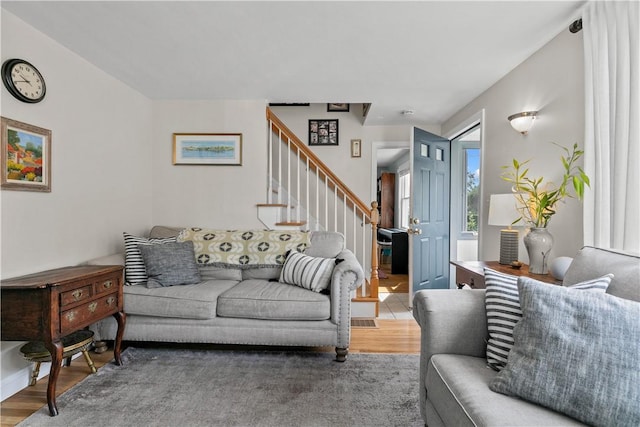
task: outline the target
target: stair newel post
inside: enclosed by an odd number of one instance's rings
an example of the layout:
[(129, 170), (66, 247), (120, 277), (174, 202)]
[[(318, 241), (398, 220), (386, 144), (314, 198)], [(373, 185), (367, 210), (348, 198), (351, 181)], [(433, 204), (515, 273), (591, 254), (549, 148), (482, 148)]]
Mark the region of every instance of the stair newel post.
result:
[(371, 204), (370, 218), (372, 234), (371, 237), (372, 244), (371, 245), (372, 249), (371, 256), (371, 266), (370, 289), (370, 293), (369, 297), (374, 298), (378, 298), (379, 277), (378, 276), (378, 255), (377, 230), (379, 221), (378, 202), (374, 200)]

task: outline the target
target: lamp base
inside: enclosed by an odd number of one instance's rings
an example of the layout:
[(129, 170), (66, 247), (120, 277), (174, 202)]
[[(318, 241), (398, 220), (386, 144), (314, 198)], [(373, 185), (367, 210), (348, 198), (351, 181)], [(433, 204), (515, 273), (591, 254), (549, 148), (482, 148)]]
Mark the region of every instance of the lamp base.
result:
[(501, 264), (508, 265), (515, 261), (518, 261), (518, 249), (519, 231), (511, 229), (502, 229), (500, 237), (500, 254), (499, 263)]

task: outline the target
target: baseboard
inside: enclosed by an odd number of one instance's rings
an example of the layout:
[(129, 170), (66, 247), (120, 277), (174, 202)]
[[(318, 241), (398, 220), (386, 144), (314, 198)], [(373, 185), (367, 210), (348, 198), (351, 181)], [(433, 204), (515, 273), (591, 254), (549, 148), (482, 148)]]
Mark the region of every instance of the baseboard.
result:
[[(32, 370), (34, 366), (33, 364), (12, 374), (7, 377), (0, 380), (0, 401), (3, 401), (15, 394), (28, 387), (31, 377)], [(41, 364), (38, 381), (49, 374), (51, 365), (48, 361)], [(81, 352), (72, 356), (72, 360), (81, 356)]]

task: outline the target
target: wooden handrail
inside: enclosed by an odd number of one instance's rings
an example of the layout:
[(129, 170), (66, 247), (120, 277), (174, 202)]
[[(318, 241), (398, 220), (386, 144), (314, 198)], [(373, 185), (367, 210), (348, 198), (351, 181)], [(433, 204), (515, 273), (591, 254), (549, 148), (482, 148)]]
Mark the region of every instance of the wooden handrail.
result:
[(329, 178), (329, 182), (332, 190), (337, 191), (347, 196), (347, 200), (352, 207), (356, 207), (364, 214), (366, 222), (370, 220), (370, 211), (367, 205), (358, 198), (331, 170), (328, 166), (321, 161), (318, 156), (305, 145), (285, 124), (281, 122), (279, 118), (272, 113), (271, 109), (267, 108), (266, 113), (268, 122), (270, 122), (271, 130), (277, 133), (280, 132), (289, 140), (290, 140), (299, 152), (302, 158), (310, 160), (310, 168), (317, 173), (322, 173), (325, 177)]

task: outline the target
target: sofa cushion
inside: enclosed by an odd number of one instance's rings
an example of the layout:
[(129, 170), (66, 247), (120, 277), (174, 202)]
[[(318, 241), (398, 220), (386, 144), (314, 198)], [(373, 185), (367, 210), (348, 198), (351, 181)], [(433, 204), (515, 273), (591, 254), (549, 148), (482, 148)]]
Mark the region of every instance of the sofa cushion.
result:
[(237, 281), (216, 280), (212, 281), (205, 281), (192, 285), (156, 288), (152, 289), (142, 286), (132, 286), (124, 288), (124, 310), (126, 314), (148, 316), (194, 319), (210, 319), (216, 317), (217, 302), (219, 295), (236, 285)]
[(514, 330), (515, 343), (506, 366), (490, 384), (492, 390), (511, 395), (551, 408), (592, 425), (640, 426), (640, 303), (604, 294), (592, 292), (577, 292), (570, 288), (546, 286), (530, 279), (523, 279), (518, 282), (523, 317)]
[(202, 281), (213, 280), (229, 280), (242, 281), (242, 270), (235, 268), (220, 267), (216, 266), (203, 265), (199, 265), (198, 268), (200, 275)]
[[(489, 337), (486, 351), (488, 364), (495, 370), (500, 370), (505, 366), (510, 350), (513, 345), (513, 328), (522, 317), (518, 292), (518, 277), (501, 273), (485, 267), (485, 279), (486, 289), (485, 300), (487, 316), (487, 322)], [(590, 289), (605, 292), (613, 275), (604, 275), (606, 276), (572, 285), (577, 288), (588, 290)], [(544, 284), (549, 287), (555, 285)]]
[(146, 283), (148, 279), (143, 259), (138, 246), (141, 245), (150, 245), (176, 242), (176, 237), (159, 239), (139, 237), (124, 232), (125, 256), (125, 283), (128, 285), (136, 285)]
[(489, 383), (498, 373), (488, 367), (484, 358), (470, 356), (449, 354), (436, 354), (430, 358), (421, 387), (426, 387), (426, 398), (446, 426), (575, 426), (583, 424), (566, 416), (535, 404), (494, 392), (489, 389)]
[(606, 293), (623, 298), (636, 301), (640, 301), (640, 256), (632, 254), (585, 246), (578, 253), (574, 258), (565, 275), (563, 282), (563, 286), (569, 286), (587, 279), (600, 276), (609, 273), (613, 273), (614, 277)]
[(323, 231), (315, 231), (311, 233), (310, 246), (303, 252), (307, 255), (315, 257), (334, 258), (344, 250), (345, 246), (345, 239), (343, 234), (335, 232)]
[(185, 227), (178, 227), (155, 225), (157, 226), (153, 226), (149, 233), (149, 238), (168, 238), (172, 237), (176, 238)]
[(288, 255), (282, 270), (279, 281), (285, 283), (301, 287), (316, 292), (321, 292), (329, 287), (334, 267), (336, 264), (336, 259), (330, 258), (312, 257), (292, 250)]
[(160, 245), (140, 245), (138, 246), (145, 264), (145, 268), (148, 276), (147, 287), (152, 288), (171, 286), (195, 284), (200, 282), (200, 274), (196, 262), (192, 242), (173, 242)]
[(271, 282), (264, 280), (244, 280), (222, 294), (218, 300), (217, 315), (223, 317), (281, 320), (325, 320), (330, 318), (330, 300), (329, 296), (321, 294), (297, 287), (277, 282)]
[(282, 265), (276, 266), (264, 266), (249, 268), (243, 268), (241, 271), (242, 276), (242, 280), (258, 279), (263, 280), (268, 280), (279, 279), (282, 269)]

